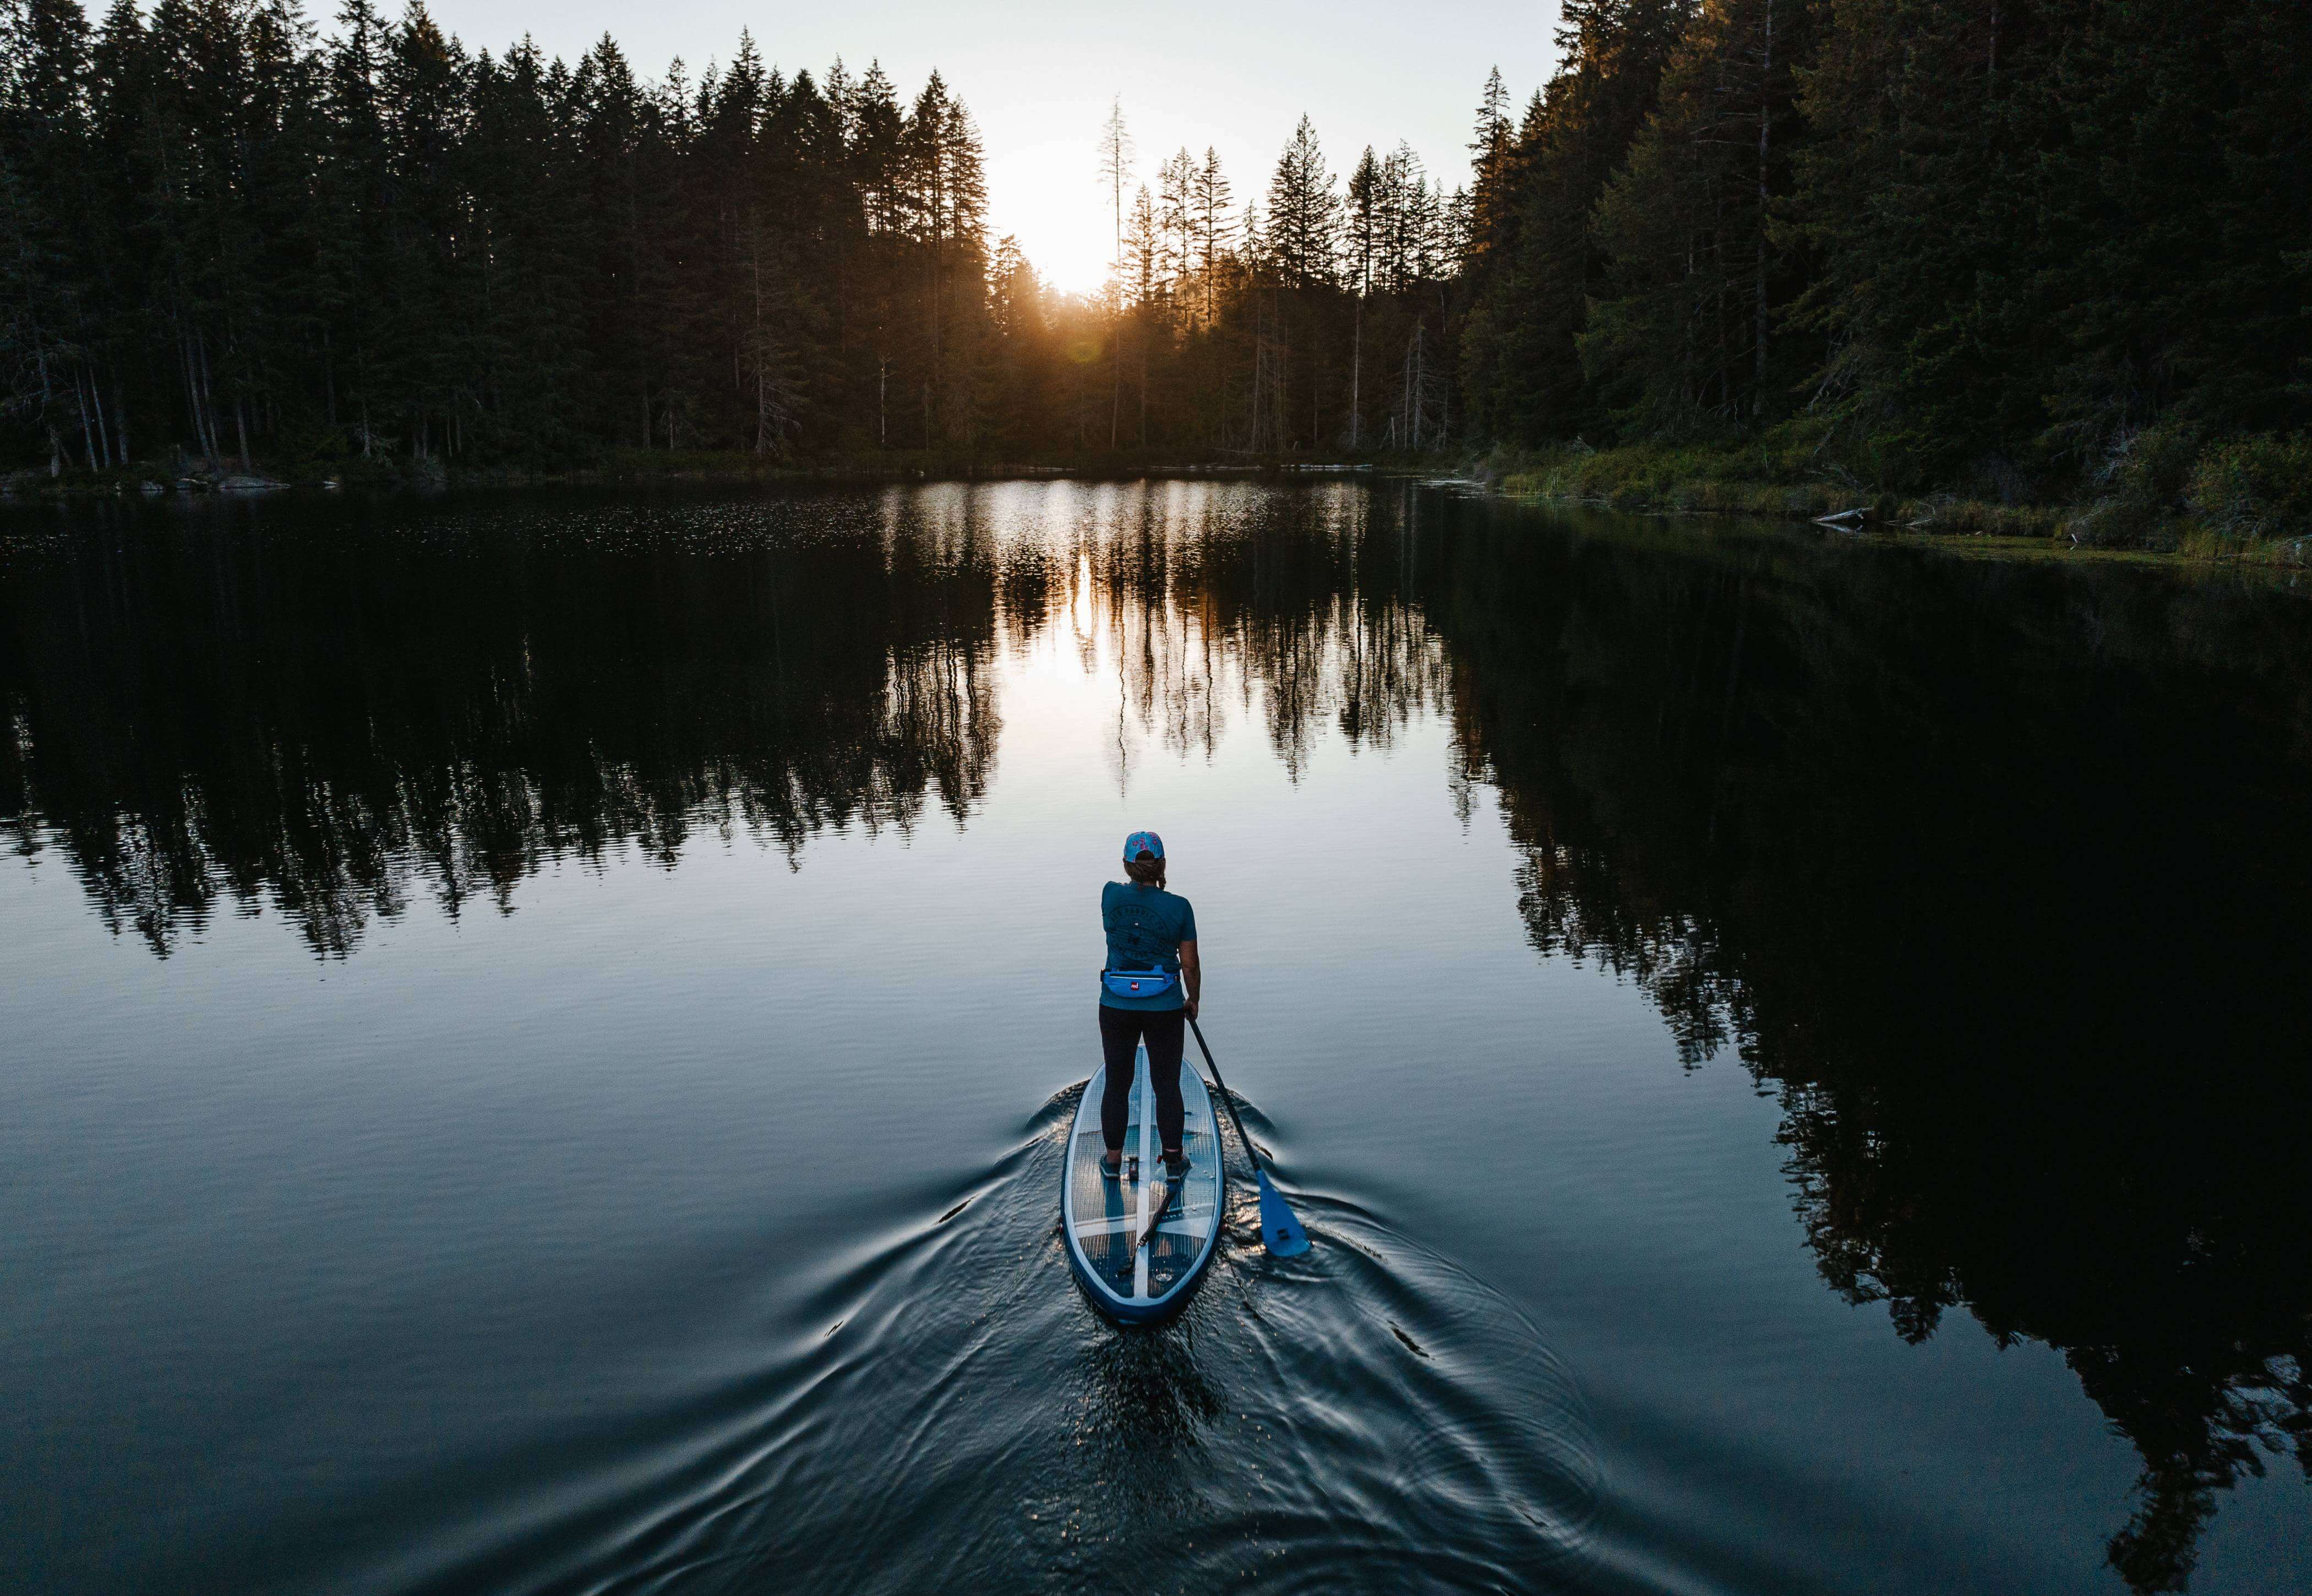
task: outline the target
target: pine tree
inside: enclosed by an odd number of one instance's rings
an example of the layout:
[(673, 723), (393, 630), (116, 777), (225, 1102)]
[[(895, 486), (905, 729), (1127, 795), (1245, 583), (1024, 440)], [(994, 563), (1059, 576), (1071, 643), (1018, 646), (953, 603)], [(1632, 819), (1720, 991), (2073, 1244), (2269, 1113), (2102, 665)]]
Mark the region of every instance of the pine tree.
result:
[(475, 242), (468, 299), (473, 318), (465, 373), (474, 413), (472, 447), (481, 461), (568, 458), (583, 449), (588, 430), (584, 392), (589, 376), (585, 315), (585, 186), (580, 177), (574, 128), (559, 109), (556, 75), (527, 39), (499, 62), (483, 53), (471, 74), (472, 120), (459, 153), (461, 188), (469, 198)]
[(1312, 125), (1304, 113), (1281, 155), (1268, 188), (1268, 257), (1283, 283), (1299, 290), (1333, 283), (1337, 268), (1336, 253), (1340, 229), (1339, 199)]
[[(0, 405), (30, 421), (45, 444), (52, 474), (75, 451), (92, 471), (110, 463), (102, 406), (102, 283), (90, 280), (102, 263), (74, 221), (78, 199), (89, 184), (95, 149), (90, 95), (94, 65), (86, 17), (72, 0), (32, 0), (0, 16), (5, 76), (0, 76), (0, 348), (10, 365)], [(76, 433), (77, 452), (66, 441)]]
[(388, 33), (378, 83), (394, 214), (384, 279), (386, 311), (381, 366), (383, 381), (397, 398), (403, 431), (419, 461), (450, 454), (463, 368), (460, 267), (457, 249), (464, 199), (457, 182), (456, 152), (466, 132), (466, 65), (417, 0), (413, 0), (401, 23)]
[[(392, 358), (390, 305), (394, 228), (390, 158), (380, 90), (389, 30), (370, 0), (345, 0), (328, 50), (327, 86), (330, 144), (322, 170), (322, 203), (327, 214), (319, 283), (320, 310), (330, 330), (323, 353), (323, 389), (328, 420), (349, 432), (364, 458), (390, 451), (397, 440), (379, 430), (396, 407), (388, 376)], [(203, 432), (195, 403), (195, 431)]]
[(1380, 211), (1378, 263), (1379, 279), (1392, 293), (1408, 293), (1420, 283), (1441, 275), (1437, 206), (1418, 157), (1402, 140), (1378, 169), (1377, 182)]
[(1209, 327), (1215, 318), (1215, 296), (1222, 255), (1228, 210), (1232, 198), (1231, 188), (1213, 149), (1209, 145), (1195, 175), (1191, 200), (1203, 292), (1203, 322)]
[(1133, 179), (1134, 146), (1122, 112), (1120, 94), (1113, 98), (1109, 116), (1103, 124), (1099, 135), (1097, 177), (1109, 200), (1114, 228), (1114, 252), (1111, 258), (1120, 262), (1123, 257), (1125, 194)]
[(1678, 436), (1756, 422), (1784, 410), (1800, 370), (1773, 370), (1773, 332), (1800, 287), (1775, 210), (1790, 199), (1795, 110), (1791, 65), (1808, 48), (1807, 11), (1787, 0), (1707, 0), (1664, 71), (1659, 105), (1596, 207), (1592, 224), (1607, 262), (1580, 345), (1585, 371), (1603, 397), (1619, 406), (1621, 424), (1636, 435)]
[(1573, 436), (1599, 421), (1595, 396), (1586, 388), (1576, 344), (1604, 259), (1590, 213), (1652, 109), (1662, 69), (1690, 14), (1690, 0), (1564, 0), (1557, 38), (1562, 65), (1546, 91), (1531, 103), (1498, 179), (1507, 195), (1493, 232), (1480, 235), (1473, 307), (1462, 334), (1471, 406), (1481, 429), (1498, 438), (1528, 440)]
[(1390, 196), (1386, 191), (1381, 166), (1367, 144), (1347, 182), (1344, 192), (1343, 235), (1346, 281), (1351, 292), (1360, 297), (1371, 291), (1385, 256)]
[(1197, 170), (1195, 160), (1184, 146), (1160, 167), (1157, 223), (1162, 240), (1162, 257), (1159, 275), (1167, 285), (1167, 298), (1178, 302), (1195, 268), (1194, 199)]
[(1473, 256), (1488, 255), (1506, 240), (1512, 176), (1511, 169), (1514, 126), (1509, 116), (1509, 96), (1497, 65), (1492, 69), (1482, 91), (1470, 147), (1473, 167), (1470, 205), (1470, 251)]

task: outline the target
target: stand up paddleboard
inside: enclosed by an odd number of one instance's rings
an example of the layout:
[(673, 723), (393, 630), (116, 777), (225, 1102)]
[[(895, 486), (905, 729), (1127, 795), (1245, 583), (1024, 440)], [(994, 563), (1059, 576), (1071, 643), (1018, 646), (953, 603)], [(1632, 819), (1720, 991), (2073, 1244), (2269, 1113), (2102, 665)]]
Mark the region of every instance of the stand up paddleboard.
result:
[(1111, 1181), (1102, 1173), (1101, 1110), (1105, 1076), (1096, 1073), (1087, 1086), (1072, 1128), (1063, 1174), (1063, 1213), (1068, 1262), (1100, 1311), (1123, 1322), (1142, 1322), (1167, 1317), (1183, 1305), (1213, 1258), (1219, 1231), (1225, 1180), (1211, 1098), (1202, 1077), (1184, 1061), (1179, 1077), (1185, 1105), (1183, 1147), (1191, 1165), (1184, 1179), (1173, 1181), (1165, 1174), (1145, 1047), (1137, 1051), (1124, 1147), (1125, 1175)]

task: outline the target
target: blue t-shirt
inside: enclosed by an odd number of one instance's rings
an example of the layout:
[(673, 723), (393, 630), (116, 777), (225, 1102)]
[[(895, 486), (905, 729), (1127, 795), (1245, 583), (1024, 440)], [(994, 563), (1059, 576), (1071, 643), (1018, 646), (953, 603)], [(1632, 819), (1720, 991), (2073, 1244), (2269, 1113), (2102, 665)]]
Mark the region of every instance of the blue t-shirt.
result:
[[(1178, 974), (1180, 967), (1178, 946), (1183, 942), (1195, 939), (1197, 934), (1192, 908), (1187, 899), (1156, 887), (1112, 881), (1102, 887), (1101, 910), (1107, 944), (1107, 969), (1136, 971), (1160, 967)], [(1167, 991), (1151, 998), (1125, 997), (1110, 991), (1102, 982), (1101, 1006), (1132, 1010), (1161, 1011), (1185, 1007), (1183, 984), (1177, 979)]]

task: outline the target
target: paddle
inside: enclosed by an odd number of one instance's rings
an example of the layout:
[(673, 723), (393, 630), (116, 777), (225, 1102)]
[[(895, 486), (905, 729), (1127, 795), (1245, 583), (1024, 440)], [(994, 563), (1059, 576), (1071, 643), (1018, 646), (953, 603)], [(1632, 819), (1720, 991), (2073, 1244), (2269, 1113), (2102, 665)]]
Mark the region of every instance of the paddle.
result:
[(1170, 1196), (1169, 1184), (1160, 1178), (1154, 1182), (1150, 1217), (1134, 1243), (1135, 1251), (1147, 1246), (1162, 1221)]
[(1307, 1235), (1284, 1199), (1274, 1188), (1250, 1137), (1247, 1133), (1199, 1026), (1192, 1016), (1188, 1022), (1254, 1169), (1258, 1190), (1262, 1238), (1269, 1252), (1279, 1257), (1293, 1257), (1306, 1252), (1310, 1245)]

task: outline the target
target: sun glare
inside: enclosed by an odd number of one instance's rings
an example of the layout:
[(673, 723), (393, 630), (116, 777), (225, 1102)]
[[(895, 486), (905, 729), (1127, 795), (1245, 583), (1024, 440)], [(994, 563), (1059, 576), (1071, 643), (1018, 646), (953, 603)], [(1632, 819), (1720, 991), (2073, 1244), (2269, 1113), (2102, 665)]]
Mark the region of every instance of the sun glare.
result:
[(1094, 293), (1106, 280), (1113, 243), (1112, 222), (1094, 175), (1098, 157), (1090, 134), (1081, 137), (1047, 140), (1015, 147), (990, 159), (988, 165), (991, 245), (1007, 233), (1016, 236), (1026, 256), (1049, 284), (1064, 292)]

